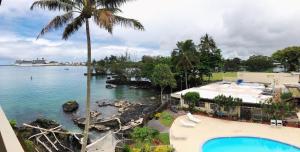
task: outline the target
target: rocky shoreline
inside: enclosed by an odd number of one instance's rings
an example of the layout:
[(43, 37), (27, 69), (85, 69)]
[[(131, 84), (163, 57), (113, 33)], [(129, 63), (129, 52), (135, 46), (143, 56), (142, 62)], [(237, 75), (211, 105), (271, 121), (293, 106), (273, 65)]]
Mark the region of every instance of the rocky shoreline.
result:
[[(91, 114), (91, 119), (90, 123), (91, 127), (90, 129), (95, 130), (101, 132), (110, 130), (117, 131), (124, 131), (130, 129), (132, 128), (130, 127), (135, 127), (134, 123), (136, 123), (136, 125), (140, 125), (147, 121), (149, 119), (153, 118), (154, 115), (161, 104), (159, 103), (147, 104), (135, 103), (131, 103), (127, 101), (119, 101), (114, 103), (108, 102), (98, 102), (100, 101), (96, 102), (96, 103), (99, 108), (104, 107), (110, 106), (113, 107), (118, 108), (118, 113), (112, 116), (112, 117), (102, 119), (98, 117), (100, 116), (98, 115), (93, 115), (93, 113), (98, 113), (99, 110), (93, 111)], [(83, 128), (85, 124), (85, 118), (83, 117), (76, 117), (74, 118), (73, 119), (74, 123), (78, 125), (81, 128)]]

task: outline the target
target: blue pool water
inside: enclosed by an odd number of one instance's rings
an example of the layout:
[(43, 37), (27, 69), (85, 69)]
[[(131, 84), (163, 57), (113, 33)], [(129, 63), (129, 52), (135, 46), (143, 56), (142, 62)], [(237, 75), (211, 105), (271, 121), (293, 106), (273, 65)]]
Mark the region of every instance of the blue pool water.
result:
[[(217, 138), (207, 141), (202, 147), (202, 152), (300, 152), (300, 149), (290, 145), (275, 141), (262, 138), (246, 137), (226, 137), (224, 138)], [(299, 141), (300, 143), (300, 138)]]
[[(55, 120), (62, 124), (66, 129), (77, 129), (70, 118), (70, 115), (66, 114), (62, 111), (61, 105), (68, 100), (77, 100), (80, 105), (79, 113), (84, 113), (85, 100), (86, 96), (86, 78), (83, 73), (86, 72), (86, 67), (69, 67), (57, 66), (29, 67), (7, 66), (0, 66), (0, 104), (9, 119), (16, 119), (19, 125), (25, 122), (29, 122), (39, 117), (44, 117)], [(106, 81), (106, 76), (103, 77), (93, 77), (91, 84), (91, 95), (92, 101), (107, 99), (113, 100), (120, 99), (126, 99), (133, 102), (136, 101), (143, 101), (143, 98), (152, 96), (156, 94), (153, 90), (141, 89), (129, 89), (128, 86), (119, 86), (114, 89), (105, 89)], [(108, 115), (112, 112), (112, 109), (101, 109), (103, 116)], [(30, 78), (32, 75), (32, 81)], [(70, 70), (65, 70), (67, 68)]]

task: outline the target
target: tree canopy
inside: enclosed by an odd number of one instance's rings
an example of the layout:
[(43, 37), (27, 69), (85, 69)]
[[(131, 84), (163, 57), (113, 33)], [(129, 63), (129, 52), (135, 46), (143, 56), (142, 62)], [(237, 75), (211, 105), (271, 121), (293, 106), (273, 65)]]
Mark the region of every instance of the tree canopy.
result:
[(260, 72), (262, 71), (266, 71), (271, 68), (273, 67), (273, 61), (271, 57), (259, 55), (253, 55), (251, 56), (250, 56), (248, 60), (245, 61), (245, 64), (248, 71), (256, 71)]
[(292, 46), (294, 47), (288, 47), (284, 49), (276, 51), (276, 52), (272, 54), (272, 58), (276, 61), (281, 63), (287, 70), (288, 71), (299, 71), (300, 69), (300, 47), (296, 46)]

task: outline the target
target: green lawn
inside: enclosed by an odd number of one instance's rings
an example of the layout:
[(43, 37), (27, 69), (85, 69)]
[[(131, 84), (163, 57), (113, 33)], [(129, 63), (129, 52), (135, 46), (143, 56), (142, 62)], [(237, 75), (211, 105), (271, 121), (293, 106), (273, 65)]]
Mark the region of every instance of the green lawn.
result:
[[(223, 77), (228, 77), (233, 78), (233, 79), (237, 77), (237, 72), (224, 72), (226, 73), (222, 72), (215, 72), (217, 73), (212, 73), (212, 77), (210, 79), (212, 81), (216, 81), (223, 80)], [(209, 78), (208, 77), (204, 77), (204, 80), (208, 80)]]
[(158, 135), (158, 139), (162, 142), (163, 145), (169, 145), (170, 143), (169, 137), (169, 133), (161, 133)]
[(174, 120), (173, 116), (168, 112), (164, 111), (163, 113), (162, 111), (160, 118), (159, 119), (160, 123), (164, 125), (165, 126), (170, 127), (172, 124)]

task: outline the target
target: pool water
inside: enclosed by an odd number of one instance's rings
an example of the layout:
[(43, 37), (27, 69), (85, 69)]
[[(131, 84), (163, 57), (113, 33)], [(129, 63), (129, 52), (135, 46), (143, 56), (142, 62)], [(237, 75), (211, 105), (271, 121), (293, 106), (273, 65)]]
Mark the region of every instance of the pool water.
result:
[[(286, 144), (272, 140), (262, 138), (248, 137), (226, 137), (222, 138), (217, 138), (209, 140), (202, 146), (202, 152), (300, 152), (300, 149), (296, 147)], [(300, 138), (299, 141), (300, 143)]]

